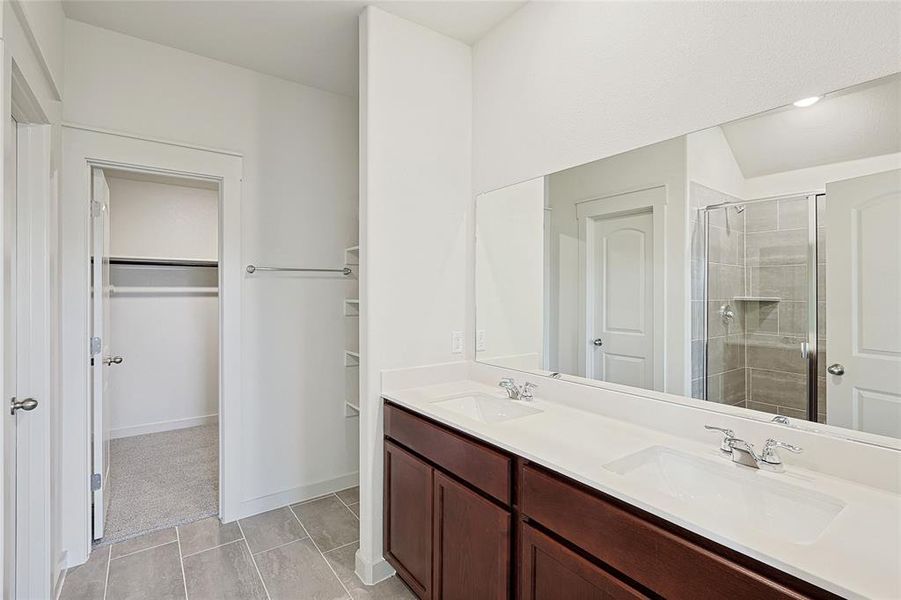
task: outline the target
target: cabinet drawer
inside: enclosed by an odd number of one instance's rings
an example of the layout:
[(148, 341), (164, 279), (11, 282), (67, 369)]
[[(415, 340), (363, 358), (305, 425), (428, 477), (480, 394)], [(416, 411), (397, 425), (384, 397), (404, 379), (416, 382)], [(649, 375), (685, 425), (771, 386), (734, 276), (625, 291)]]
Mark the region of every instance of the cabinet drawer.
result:
[(512, 458), (503, 453), (455, 433), (394, 405), (385, 404), (384, 421), (385, 435), (482, 491), (507, 505), (511, 505)]
[(642, 600), (648, 597), (606, 571), (528, 524), (522, 524), (520, 531), (520, 600), (554, 600), (561, 598), (584, 600)]
[(523, 466), (521, 474), (520, 509), (523, 515), (541, 524), (633, 580), (668, 599), (692, 599), (716, 596), (733, 600), (782, 599), (807, 597), (796, 591), (677, 535), (611, 503), (597, 495), (530, 466)]

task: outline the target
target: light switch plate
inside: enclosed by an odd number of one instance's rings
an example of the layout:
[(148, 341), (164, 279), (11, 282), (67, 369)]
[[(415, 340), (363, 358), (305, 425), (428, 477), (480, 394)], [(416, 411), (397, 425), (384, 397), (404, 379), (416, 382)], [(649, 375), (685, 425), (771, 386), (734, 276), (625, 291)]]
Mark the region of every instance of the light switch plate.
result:
[(476, 331), (476, 351), (485, 351), (485, 329), (481, 329)]
[(452, 331), (452, 353), (457, 354), (461, 354), (463, 351), (463, 332), (459, 331)]

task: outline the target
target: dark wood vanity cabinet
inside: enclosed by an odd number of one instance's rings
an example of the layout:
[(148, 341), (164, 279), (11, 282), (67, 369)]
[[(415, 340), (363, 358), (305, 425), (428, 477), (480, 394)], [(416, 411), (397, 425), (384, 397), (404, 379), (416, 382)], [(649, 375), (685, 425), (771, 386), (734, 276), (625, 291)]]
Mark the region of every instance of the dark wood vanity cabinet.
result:
[(584, 600), (652, 598), (695, 599), (705, 598), (764, 599), (838, 598), (828, 592), (569, 479), (392, 404), (385, 403), (385, 500), (384, 543), (386, 559), (422, 600), (498, 600), (515, 597), (524, 600)]

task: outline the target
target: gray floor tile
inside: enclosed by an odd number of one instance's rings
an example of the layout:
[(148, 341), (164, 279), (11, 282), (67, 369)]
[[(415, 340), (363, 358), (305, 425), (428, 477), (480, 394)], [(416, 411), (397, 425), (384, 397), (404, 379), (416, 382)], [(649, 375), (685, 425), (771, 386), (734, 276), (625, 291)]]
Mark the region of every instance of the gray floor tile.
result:
[(306, 534), (288, 507), (284, 507), (240, 520), (240, 525), (248, 542), (251, 551), (255, 554), (262, 551), (306, 537)]
[(67, 571), (62, 591), (59, 600), (91, 600), (103, 598), (109, 559), (110, 546), (98, 548), (92, 552), (85, 564), (72, 568)]
[(355, 541), (359, 540), (359, 521), (349, 509), (335, 496), (328, 496), (320, 499), (293, 505), (292, 507), (306, 530), (320, 549), (324, 552)]
[(222, 524), (217, 517), (211, 517), (178, 527), (182, 556), (186, 556), (243, 538), (237, 522)]
[(359, 503), (353, 503), (355, 504), (350, 504), (348, 507), (355, 516), (359, 519), (360, 514), (359, 507)]
[(245, 543), (241, 540), (184, 558), (185, 579), (189, 597), (194, 600), (265, 600), (266, 593)]
[(337, 492), (336, 494), (339, 498), (343, 502), (348, 505), (359, 503), (359, 487), (355, 487)]
[(347, 599), (347, 593), (312, 542), (309, 538), (274, 549), (254, 556), (272, 600), (320, 600)]
[(394, 576), (375, 585), (371, 586), (364, 585), (355, 574), (355, 554), (358, 548), (358, 544), (354, 543), (326, 553), (324, 555), (344, 585), (350, 592), (354, 600), (413, 600), (417, 598), (398, 577)]
[(106, 600), (176, 600), (186, 598), (177, 543), (171, 543), (110, 561), (108, 589), (106, 595)]
[(111, 558), (115, 559), (139, 551), (169, 543), (176, 541), (176, 531), (174, 527), (162, 530), (153, 532), (139, 536), (123, 542), (117, 543), (112, 545), (112, 553)]

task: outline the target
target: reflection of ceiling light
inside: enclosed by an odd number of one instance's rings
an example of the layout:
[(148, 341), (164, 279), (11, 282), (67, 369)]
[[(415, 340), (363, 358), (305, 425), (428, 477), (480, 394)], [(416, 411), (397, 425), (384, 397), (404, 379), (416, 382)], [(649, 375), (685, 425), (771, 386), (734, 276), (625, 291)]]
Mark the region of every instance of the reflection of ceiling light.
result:
[(814, 96), (812, 97), (805, 98), (794, 102), (793, 105), (802, 108), (809, 107), (817, 103), (821, 98), (821, 96)]

